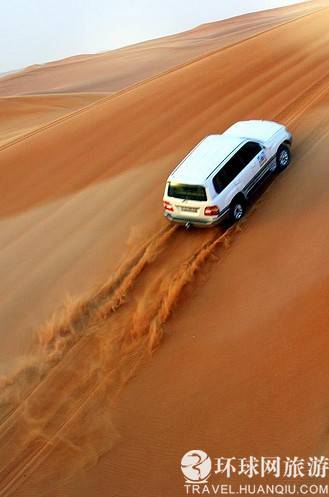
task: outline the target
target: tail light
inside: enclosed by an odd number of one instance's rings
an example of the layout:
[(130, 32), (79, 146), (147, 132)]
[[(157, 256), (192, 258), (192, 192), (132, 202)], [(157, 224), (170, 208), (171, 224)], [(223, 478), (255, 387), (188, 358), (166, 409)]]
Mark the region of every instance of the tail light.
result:
[(207, 216), (215, 216), (219, 214), (219, 208), (216, 206), (207, 206), (206, 208), (205, 206), (204, 214)]
[(166, 211), (168, 211), (173, 212), (173, 208), (172, 204), (168, 201), (163, 201), (163, 206)]

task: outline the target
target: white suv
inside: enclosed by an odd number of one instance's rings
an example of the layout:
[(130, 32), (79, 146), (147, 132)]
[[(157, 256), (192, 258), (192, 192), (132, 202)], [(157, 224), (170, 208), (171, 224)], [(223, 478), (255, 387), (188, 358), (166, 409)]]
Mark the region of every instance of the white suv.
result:
[(264, 178), (267, 174), (276, 170), (280, 171), (286, 168), (290, 162), (290, 148), (292, 141), (292, 135), (283, 125), (268, 121), (253, 120), (238, 122), (232, 126), (222, 134), (207, 136), (188, 154), (169, 176), (167, 181), (163, 200), (164, 214), (169, 220), (184, 224), (188, 227), (192, 225), (201, 226), (211, 226), (217, 224), (228, 216), (232, 222), (239, 220), (244, 215), (246, 208), (246, 201), (250, 193)]

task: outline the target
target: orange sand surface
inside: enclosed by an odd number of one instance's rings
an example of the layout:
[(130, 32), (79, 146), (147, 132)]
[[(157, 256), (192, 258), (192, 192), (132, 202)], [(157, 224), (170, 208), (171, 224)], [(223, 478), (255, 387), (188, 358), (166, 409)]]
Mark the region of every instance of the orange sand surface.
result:
[(16, 139), (20, 136), (30, 133), (40, 128), (41, 126), (53, 121), (69, 113), (86, 106), (102, 98), (103, 94), (81, 94), (76, 93), (72, 94), (63, 94), (9, 97), (0, 97), (0, 145)]
[[(187, 48), (183, 59), (175, 43), (162, 66), (153, 67), (155, 46), (160, 40), (106, 54), (49, 64), (30, 73), (31, 78), (0, 82), (2, 96), (12, 87), (13, 94), (55, 91), (61, 80), (66, 91), (121, 91), (95, 101), (63, 96), (46, 95), (42, 105), (68, 105), (66, 114), (34, 117), (33, 130), (23, 135), (24, 124), (17, 118), (17, 135), (0, 145), (0, 299), (0, 496), (31, 497), (177, 497), (185, 495), (179, 459), (188, 449), (201, 448), (212, 456), (329, 455), (328, 434), (329, 369), (328, 365), (329, 227), (328, 223), (329, 75), (329, 2), (308, 2), (300, 5), (232, 20), (212, 24), (164, 40), (164, 44), (181, 42)], [(179, 161), (204, 135), (223, 131), (231, 122), (252, 118), (272, 119), (287, 124), (294, 134), (292, 166), (267, 182), (253, 201), (244, 220), (236, 227), (188, 231), (168, 224), (162, 217), (162, 192), (167, 175)], [(119, 63), (106, 74), (95, 67), (92, 82), (81, 77), (84, 64), (99, 64), (103, 57)], [(212, 38), (217, 31), (217, 46), (201, 44), (204, 51), (187, 50), (200, 30)], [(129, 66), (125, 55), (135, 52), (139, 58), (143, 46), (150, 66)], [(238, 26), (247, 26), (250, 37), (242, 35)], [(15, 123), (15, 113), (9, 105), (7, 111)], [(81, 62), (81, 68), (72, 74), (72, 66)], [(120, 70), (127, 67), (129, 76)]]

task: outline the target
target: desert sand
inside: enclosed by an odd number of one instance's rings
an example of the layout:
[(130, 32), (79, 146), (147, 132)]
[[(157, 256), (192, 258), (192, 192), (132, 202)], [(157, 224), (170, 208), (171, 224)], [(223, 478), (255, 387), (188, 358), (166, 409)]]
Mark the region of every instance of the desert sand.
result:
[[(0, 79), (0, 103), (11, 97), (17, 105), (17, 116), (11, 105), (6, 107), (14, 126), (1, 122), (0, 267), (1, 296), (0, 496), (31, 497), (101, 497), (164, 497), (185, 495), (179, 461), (186, 451), (198, 447), (213, 455), (328, 455), (328, 420), (329, 370), (327, 365), (329, 260), (328, 198), (329, 96), (329, 2), (311, 2), (205, 26), (164, 40), (164, 45), (174, 43), (164, 60), (153, 51), (160, 40), (112, 52), (54, 63), (53, 82), (47, 65), (35, 69), (35, 78)], [(268, 182), (237, 227), (187, 231), (168, 224), (162, 217), (162, 195), (165, 178), (180, 159), (206, 134), (221, 132), (234, 121), (252, 118), (273, 119), (288, 125), (294, 134), (293, 163), (287, 171)], [(29, 111), (28, 125), (19, 119), (20, 98), (24, 110), (32, 97), (48, 111)], [(84, 78), (84, 64), (94, 67), (93, 81)], [(108, 73), (96, 68), (103, 56), (111, 68)], [(127, 64), (139, 57), (148, 64)], [(175, 44), (186, 46), (183, 57)], [(65, 95), (55, 95), (61, 86)]]
[(89, 105), (103, 97), (103, 94), (93, 94), (89, 93), (85, 94), (73, 93), (75, 94), (53, 94), (29, 96), (16, 96), (0, 97), (0, 145), (16, 140), (21, 136), (26, 135), (40, 129), (41, 126), (58, 119), (67, 114), (81, 108)]

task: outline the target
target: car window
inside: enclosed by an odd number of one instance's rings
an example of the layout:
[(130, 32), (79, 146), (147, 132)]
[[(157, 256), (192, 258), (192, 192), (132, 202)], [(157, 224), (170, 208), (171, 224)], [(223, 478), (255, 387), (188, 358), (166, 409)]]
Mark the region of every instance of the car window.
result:
[(196, 185), (191, 185), (175, 183), (169, 183), (168, 188), (168, 196), (181, 199), (201, 201), (207, 201), (206, 189), (202, 186)]
[(213, 178), (213, 184), (216, 192), (219, 193), (226, 188), (231, 181), (241, 172), (244, 166), (237, 152), (221, 169)]
[(248, 142), (242, 146), (237, 153), (240, 159), (244, 166), (245, 166), (250, 163), (251, 160), (256, 157), (257, 154), (261, 151), (261, 147), (258, 143), (254, 142)]

